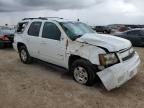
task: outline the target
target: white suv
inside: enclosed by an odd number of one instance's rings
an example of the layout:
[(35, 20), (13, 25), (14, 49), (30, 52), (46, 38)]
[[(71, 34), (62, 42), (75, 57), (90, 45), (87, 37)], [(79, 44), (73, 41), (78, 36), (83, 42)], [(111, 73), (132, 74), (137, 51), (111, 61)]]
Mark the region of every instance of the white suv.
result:
[(110, 90), (119, 87), (134, 76), (136, 75), (137, 71), (140, 61), (139, 57), (136, 51), (134, 51), (130, 41), (120, 38), (108, 35), (98, 34), (94, 31), (87, 25), (81, 22), (71, 21), (60, 18), (56, 18), (48, 17), (50, 18), (45, 18), (39, 17), (41, 18), (26, 18), (19, 22), (16, 34), (15, 33), (14, 41), (13, 45), (15, 49), (19, 53), (21, 61), (26, 64), (31, 63), (32, 59), (35, 58), (63, 67), (69, 70), (70, 73), (72, 73), (74, 80), (81, 84), (88, 85), (93, 85), (97, 75), (104, 85), (107, 90)]

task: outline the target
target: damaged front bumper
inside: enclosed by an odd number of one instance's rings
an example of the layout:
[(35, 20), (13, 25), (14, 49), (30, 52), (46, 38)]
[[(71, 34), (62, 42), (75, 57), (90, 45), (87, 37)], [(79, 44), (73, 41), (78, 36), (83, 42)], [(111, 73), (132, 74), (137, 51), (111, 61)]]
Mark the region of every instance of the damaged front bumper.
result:
[(134, 57), (126, 61), (124, 61), (120, 63), (105, 69), (104, 70), (97, 73), (97, 74), (101, 80), (107, 90), (109, 91), (115, 88), (119, 87), (127, 81), (129, 80), (137, 74), (138, 67), (140, 63), (140, 59), (137, 53), (135, 53)]

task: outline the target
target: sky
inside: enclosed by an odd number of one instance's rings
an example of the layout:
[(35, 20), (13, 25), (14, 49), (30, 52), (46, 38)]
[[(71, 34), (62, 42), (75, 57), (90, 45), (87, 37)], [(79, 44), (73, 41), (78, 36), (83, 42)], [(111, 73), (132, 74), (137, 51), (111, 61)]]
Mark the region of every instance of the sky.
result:
[(118, 24), (144, 24), (144, 8), (143, 3), (144, 5), (144, 0), (0, 0), (0, 25), (8, 24), (11, 25), (16, 25), (22, 18), (31, 17), (62, 17), (66, 19), (77, 20), (78, 17), (82, 22), (88, 23), (90, 25), (99, 25)]

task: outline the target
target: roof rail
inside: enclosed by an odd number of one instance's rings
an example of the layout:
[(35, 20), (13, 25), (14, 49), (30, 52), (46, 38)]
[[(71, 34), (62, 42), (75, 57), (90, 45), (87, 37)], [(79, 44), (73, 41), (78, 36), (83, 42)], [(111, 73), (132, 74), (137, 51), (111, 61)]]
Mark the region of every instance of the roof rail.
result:
[(62, 19), (64, 18), (56, 17), (40, 17), (36, 18), (25, 18), (21, 20), (30, 20), (39, 19), (43, 20), (54, 19)]
[(25, 18), (21, 20), (30, 20), (37, 19), (48, 20), (45, 18), (40, 17), (38, 18)]
[(42, 18), (53, 19), (63, 19), (65, 18), (57, 17), (40, 17), (38, 18)]

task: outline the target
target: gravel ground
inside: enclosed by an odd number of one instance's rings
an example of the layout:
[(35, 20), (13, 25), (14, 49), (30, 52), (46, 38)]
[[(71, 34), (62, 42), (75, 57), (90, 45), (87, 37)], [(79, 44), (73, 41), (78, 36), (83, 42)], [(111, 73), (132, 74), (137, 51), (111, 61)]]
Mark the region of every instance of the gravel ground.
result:
[(66, 71), (50, 65), (43, 63), (39, 62), (35, 62), (35, 63), (30, 65), (26, 65), (21, 63), (18, 56), (16, 52), (11, 49), (6, 49), (0, 50), (0, 108), (65, 108), (120, 108), (144, 108), (144, 48), (137, 48), (136, 49), (140, 55), (142, 61), (139, 72), (136, 77), (129, 81), (121, 87), (109, 92), (105, 90), (102, 84), (96, 84), (92, 87), (88, 87), (80, 85), (73, 81), (71, 77), (67, 75)]

